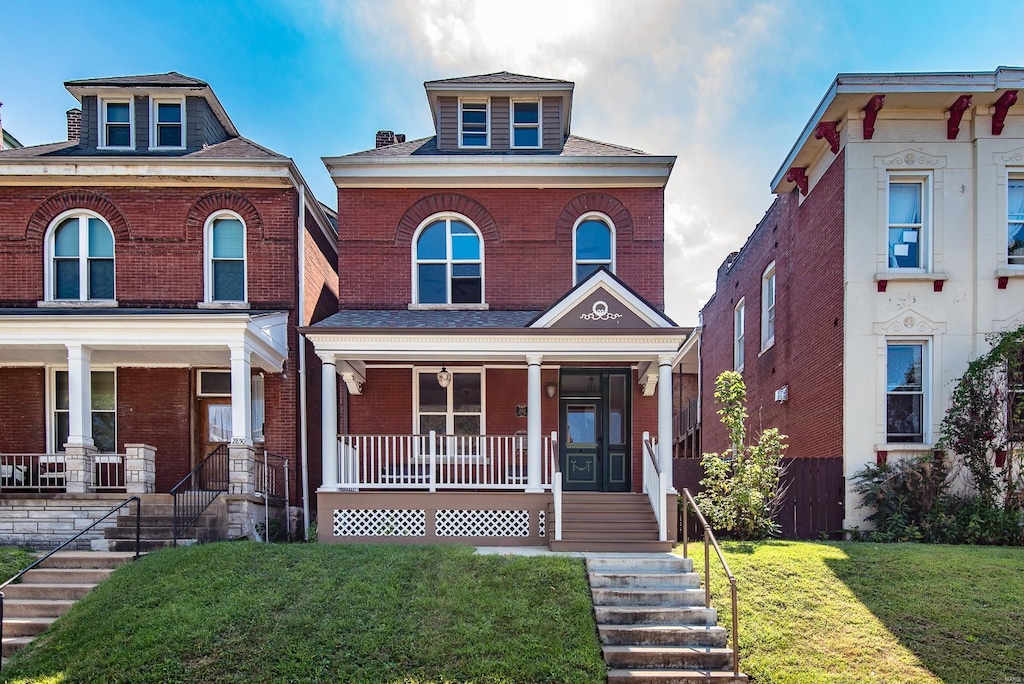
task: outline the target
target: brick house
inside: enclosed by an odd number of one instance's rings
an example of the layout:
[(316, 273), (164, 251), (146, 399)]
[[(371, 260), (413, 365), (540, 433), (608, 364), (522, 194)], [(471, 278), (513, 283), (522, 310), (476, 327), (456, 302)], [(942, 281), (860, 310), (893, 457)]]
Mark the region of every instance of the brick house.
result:
[[(319, 478), (319, 360), (302, 346), (296, 330), (337, 309), (337, 243), (331, 214), (314, 199), (293, 161), (241, 136), (207, 82), (173, 73), (70, 81), (64, 85), (82, 106), (68, 112), (68, 141), (0, 151), (0, 331), (0, 470), (5, 510), (14, 507), (105, 509), (128, 493), (164, 494), (215, 452), (220, 460), (204, 489), (222, 491), (231, 512), (227, 535), (247, 534), (263, 501), (259, 483), (264, 454), (276, 455), (277, 468), (289, 467), (288, 502), (306, 507), (303, 482), (307, 456), (314, 458), (313, 476)], [(67, 520), (46, 530), (0, 517), (0, 541), (41, 543), (68, 536)], [(310, 420), (315, 439), (308, 441), (302, 427)]]
[[(337, 313), (303, 331), (324, 363), (323, 406), (339, 406), (339, 415), (324, 411), (322, 484), (318, 491), (319, 537), (322, 541), (454, 542), (588, 548), (646, 543), (663, 549), (674, 536), (675, 497), (671, 481), (672, 366), (688, 332), (664, 316), (663, 193), (674, 159), (571, 135), (573, 83), (503, 72), (424, 83), (436, 134), (416, 141), (381, 130), (374, 149), (324, 160), (338, 188), (340, 300)], [(636, 524), (612, 512), (637, 507)], [(644, 433), (666, 438), (644, 446)]]
[(790, 437), (787, 457), (842, 457), (846, 484), (844, 528), (864, 527), (865, 512), (851, 488), (851, 477), (870, 463), (934, 450), (952, 387), (972, 358), (987, 351), (985, 334), (1015, 328), (1024, 321), (1024, 234), (1024, 111), (1014, 105), (1024, 80), (1022, 68), (1000, 68), (990, 73), (916, 74), (839, 74), (771, 182), (776, 200), (738, 253), (731, 254), (718, 270), (715, 294), (703, 309), (699, 338), (704, 450), (719, 451), (728, 443), (711, 401), (715, 377), (725, 369), (741, 370), (747, 386), (751, 427), (775, 426)]

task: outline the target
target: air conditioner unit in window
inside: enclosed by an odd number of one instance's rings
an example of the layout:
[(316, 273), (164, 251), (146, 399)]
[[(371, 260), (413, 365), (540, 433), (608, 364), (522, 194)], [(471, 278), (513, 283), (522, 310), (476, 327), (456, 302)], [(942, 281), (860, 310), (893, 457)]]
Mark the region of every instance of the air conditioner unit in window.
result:
[(776, 402), (786, 402), (788, 399), (788, 385), (787, 385), (780, 388), (775, 391), (774, 398)]

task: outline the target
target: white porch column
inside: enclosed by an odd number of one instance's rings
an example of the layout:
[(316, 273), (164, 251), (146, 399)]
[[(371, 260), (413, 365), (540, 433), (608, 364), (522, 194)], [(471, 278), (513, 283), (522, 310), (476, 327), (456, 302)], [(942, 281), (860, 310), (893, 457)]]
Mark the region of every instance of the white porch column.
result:
[(74, 446), (93, 446), (91, 410), (91, 349), (78, 345), (67, 345), (68, 355), (69, 425), (67, 444)]
[(672, 451), (673, 446), (672, 421), (673, 404), (672, 399), (672, 356), (660, 355), (658, 359), (658, 451), (659, 465), (666, 478), (666, 490), (671, 493), (675, 491), (672, 479), (673, 472)]
[(252, 446), (251, 421), (251, 351), (243, 345), (232, 345), (230, 349), (231, 377), (231, 387), (232, 445), (239, 445)]
[(541, 433), (542, 425), (541, 417), (542, 405), (541, 382), (541, 355), (536, 355), (526, 356), (528, 365), (527, 442), (528, 450), (527, 493), (543, 492), (541, 473), (542, 469), (542, 437)]
[(322, 461), (322, 489), (337, 490), (339, 481), (338, 462), (338, 415), (337, 372), (336, 359), (333, 354), (320, 354), (322, 365), (322, 394), (321, 413), (322, 435), (321, 455)]

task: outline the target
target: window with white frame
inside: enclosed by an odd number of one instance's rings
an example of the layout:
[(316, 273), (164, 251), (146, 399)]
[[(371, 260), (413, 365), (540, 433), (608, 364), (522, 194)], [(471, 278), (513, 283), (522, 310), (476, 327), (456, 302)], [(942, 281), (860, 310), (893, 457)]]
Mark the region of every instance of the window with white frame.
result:
[(490, 106), (488, 100), (480, 100), (476, 101), (459, 99), (459, 146), (465, 148), (490, 148), (490, 129), (489, 124)]
[(745, 300), (741, 299), (736, 306), (734, 310), (734, 371), (742, 372), (744, 365), (744, 348), (745, 326), (744, 318), (745, 308)]
[(604, 267), (614, 273), (614, 232), (611, 222), (606, 216), (595, 214), (586, 214), (578, 219), (573, 234), (574, 272), (574, 284), (584, 280), (599, 268)]
[(415, 373), (416, 386), (415, 429), (418, 434), (427, 434), (431, 431), (448, 435), (484, 435), (483, 411), (483, 372), (478, 369), (451, 368), (451, 381), (446, 388), (438, 383), (437, 374), (439, 369), (429, 369), (417, 369)]
[(119, 99), (105, 99), (99, 99), (100, 119), (100, 138), (98, 146), (102, 148), (120, 148), (129, 149), (134, 148), (134, 128), (133, 103), (131, 98)]
[(514, 100), (511, 103), (511, 148), (540, 148), (542, 144), (541, 129), (541, 104), (539, 100), (518, 101)]
[(181, 149), (185, 147), (184, 104), (184, 98), (166, 99), (160, 99), (152, 98), (151, 103), (150, 122), (150, 147), (156, 149), (164, 148), (169, 149)]
[(1007, 233), (1008, 243), (1007, 252), (1009, 265), (1024, 266), (1024, 177), (1009, 178), (1007, 189), (1008, 208)]
[(235, 212), (217, 212), (209, 217), (205, 225), (206, 277), (206, 302), (238, 303), (245, 302), (247, 296), (246, 229), (244, 221)]
[[(264, 377), (262, 373), (251, 375), (250, 392), (250, 409), (252, 438), (254, 442), (261, 443), (265, 441), (265, 406)], [(199, 398), (231, 397), (231, 374), (229, 370), (199, 370), (196, 393)], [(217, 422), (217, 430), (224, 437), (223, 441), (229, 441), (232, 433), (231, 405), (225, 405), (220, 411)]]
[(460, 215), (430, 218), (418, 232), (414, 240), (414, 304), (483, 304), (483, 275), (482, 240), (478, 230)]
[(886, 380), (886, 443), (924, 443), (925, 435), (927, 398), (926, 363), (926, 343), (919, 341), (889, 341), (887, 345)]
[(761, 346), (762, 350), (766, 349), (774, 343), (775, 337), (776, 305), (776, 268), (773, 261), (763, 272), (761, 284)]
[(115, 299), (114, 239), (109, 225), (97, 214), (82, 210), (69, 212), (58, 217), (50, 228), (46, 242), (46, 299), (52, 301), (111, 301)]
[[(90, 378), (91, 388), (91, 414), (92, 438), (98, 452), (103, 453), (116, 453), (116, 376), (115, 371), (92, 370)], [(51, 447), (53, 452), (63, 452), (69, 435), (70, 399), (68, 370), (54, 370), (52, 378), (52, 393), (51, 397), (52, 417), (52, 442)]]
[(929, 194), (928, 179), (924, 177), (891, 174), (889, 178), (888, 191), (888, 224), (887, 233), (888, 267), (892, 269), (926, 269), (928, 265), (927, 253), (929, 236), (927, 228), (928, 218)]

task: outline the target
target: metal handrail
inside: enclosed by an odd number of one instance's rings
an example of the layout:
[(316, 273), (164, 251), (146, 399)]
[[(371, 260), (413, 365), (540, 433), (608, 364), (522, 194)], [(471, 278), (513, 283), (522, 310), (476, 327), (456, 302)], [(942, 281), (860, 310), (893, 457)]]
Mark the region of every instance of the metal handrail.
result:
[(721, 563), (730, 584), (732, 609), (732, 643), (734, 670), (734, 675), (738, 675), (740, 670), (739, 665), (738, 630), (738, 605), (736, 580), (727, 563), (711, 528), (699, 508), (688, 488), (682, 488), (682, 494), (685, 499), (683, 509), (683, 556), (688, 558), (688, 509), (692, 506), (704, 531), (705, 569), (705, 607), (710, 608), (711, 601), (710, 594), (710, 547), (713, 547)]
[(141, 525), (141, 500), (139, 496), (132, 496), (111, 509), (101, 517), (95, 520), (91, 524), (60, 544), (1, 584), (0, 585), (0, 642), (2, 642), (3, 634), (4, 595), (3, 589), (19, 579), (31, 570), (35, 568), (69, 544), (74, 541), (119, 510), (134, 501), (136, 505), (136, 522), (135, 555), (133, 560), (138, 560), (140, 553)]
[[(227, 445), (221, 445), (212, 452), (170, 490), (173, 500), (173, 539), (176, 546), (178, 540), (200, 517), (222, 492), (228, 491), (229, 479), (229, 453)], [(213, 469), (217, 464), (223, 467), (224, 478), (211, 477)], [(197, 478), (199, 482), (199, 487), (192, 486)], [(179, 502), (183, 498), (188, 500)]]

